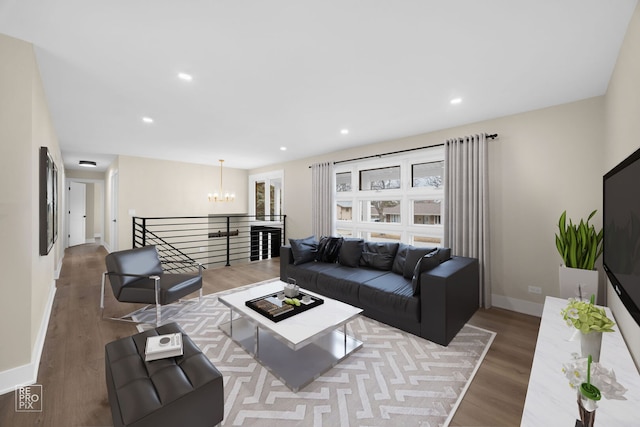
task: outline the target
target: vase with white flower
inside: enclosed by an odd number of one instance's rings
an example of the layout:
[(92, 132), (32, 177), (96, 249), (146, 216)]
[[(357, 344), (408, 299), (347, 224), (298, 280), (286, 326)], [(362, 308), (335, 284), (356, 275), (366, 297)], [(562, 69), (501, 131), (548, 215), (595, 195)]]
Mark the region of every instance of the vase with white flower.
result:
[(614, 322), (608, 318), (604, 309), (594, 304), (595, 295), (592, 295), (589, 302), (575, 299), (569, 299), (566, 307), (561, 312), (563, 318), (569, 326), (573, 326), (580, 332), (582, 357), (587, 358), (590, 354), (594, 362), (599, 362), (602, 337), (602, 332), (613, 332)]

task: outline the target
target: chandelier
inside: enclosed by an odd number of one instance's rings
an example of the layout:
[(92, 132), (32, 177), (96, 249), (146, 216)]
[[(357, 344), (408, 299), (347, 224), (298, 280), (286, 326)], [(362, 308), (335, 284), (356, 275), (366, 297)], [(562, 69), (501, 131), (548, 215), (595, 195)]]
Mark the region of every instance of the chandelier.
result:
[(223, 187), (222, 181), (223, 179), (223, 164), (224, 160), (219, 160), (220, 164), (220, 181), (219, 192), (211, 193), (208, 194), (208, 200), (211, 202), (230, 202), (234, 201), (235, 197), (235, 193), (224, 192), (222, 191)]

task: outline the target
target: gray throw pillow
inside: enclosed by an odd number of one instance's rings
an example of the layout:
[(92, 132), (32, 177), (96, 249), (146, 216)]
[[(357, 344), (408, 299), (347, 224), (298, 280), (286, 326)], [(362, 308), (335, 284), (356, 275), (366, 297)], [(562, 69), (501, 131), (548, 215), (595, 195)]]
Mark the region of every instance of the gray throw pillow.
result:
[(438, 250), (429, 253), (422, 257), (415, 266), (414, 273), (412, 280), (413, 296), (419, 295), (420, 291), (420, 280), (421, 274), (434, 268), (440, 264), (440, 260), (438, 254)]
[(315, 260), (318, 247), (318, 243), (313, 235), (308, 237), (303, 239), (289, 239), (292, 251), (294, 261), (294, 265), (297, 265), (313, 261)]
[(415, 268), (418, 262), (423, 256), (438, 249), (430, 247), (421, 248), (413, 247), (409, 247), (406, 258), (403, 270), (403, 276), (410, 281), (413, 277)]
[(342, 243), (339, 254), (338, 259), (339, 264), (350, 267), (359, 267), (361, 257), (364, 245), (364, 239), (349, 238), (345, 238)]

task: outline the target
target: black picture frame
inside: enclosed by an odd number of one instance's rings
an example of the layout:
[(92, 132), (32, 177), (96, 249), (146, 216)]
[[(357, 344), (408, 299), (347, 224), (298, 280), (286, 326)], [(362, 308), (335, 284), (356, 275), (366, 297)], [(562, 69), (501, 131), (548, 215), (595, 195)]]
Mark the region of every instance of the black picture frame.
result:
[(50, 251), (57, 239), (58, 231), (58, 173), (55, 163), (47, 147), (40, 147), (39, 159), (39, 228), (40, 256), (48, 255)]

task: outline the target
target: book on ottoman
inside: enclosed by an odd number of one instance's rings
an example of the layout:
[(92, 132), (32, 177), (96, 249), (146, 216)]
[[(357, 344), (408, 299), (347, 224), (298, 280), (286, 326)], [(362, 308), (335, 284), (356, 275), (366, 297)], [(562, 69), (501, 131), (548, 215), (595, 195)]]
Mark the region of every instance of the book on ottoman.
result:
[(174, 333), (172, 334), (160, 335), (147, 337), (145, 352), (145, 361), (150, 361), (165, 358), (179, 356), (183, 355), (182, 337), (182, 333)]

